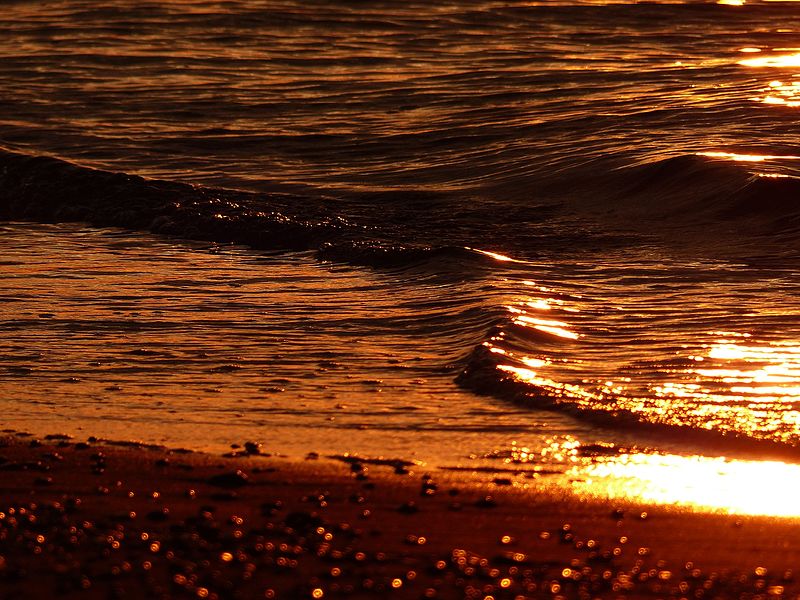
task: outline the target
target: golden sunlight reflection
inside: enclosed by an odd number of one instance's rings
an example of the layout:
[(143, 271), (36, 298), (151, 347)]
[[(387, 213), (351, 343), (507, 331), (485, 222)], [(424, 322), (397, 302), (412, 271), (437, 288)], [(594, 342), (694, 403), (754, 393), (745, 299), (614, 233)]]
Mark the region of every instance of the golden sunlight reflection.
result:
[(693, 425), (707, 428), (711, 427), (745, 434), (751, 437), (778, 440), (788, 442), (797, 438), (800, 433), (800, 345), (788, 343), (760, 344), (740, 343), (735, 340), (727, 339), (707, 346), (704, 355), (689, 356), (693, 366), (674, 370), (671, 378), (650, 386), (651, 398), (641, 399), (623, 394), (614, 404), (632, 411), (643, 413), (646, 418), (673, 425)]
[[(800, 344), (793, 342), (756, 343), (745, 333), (717, 331), (706, 333), (712, 338), (693, 351), (687, 350), (661, 363), (657, 361), (642, 369), (633, 365), (597, 378), (574, 377), (577, 362), (550, 351), (537, 355), (520, 352), (502, 333), (485, 344), (497, 359), (496, 369), (512, 379), (529, 386), (533, 397), (568, 403), (584, 411), (627, 414), (636, 419), (666, 426), (716, 430), (753, 438), (793, 444), (800, 438)], [(533, 301), (527, 300), (507, 308), (515, 325), (540, 331), (566, 343), (582, 339), (566, 321), (544, 318), (529, 307)], [(591, 338), (584, 349), (591, 352)]]
[(800, 81), (795, 81), (785, 82), (779, 81), (771, 81), (768, 88), (763, 90), (766, 94), (761, 102), (768, 104), (784, 105), (790, 107), (795, 107), (800, 106)]
[(521, 315), (514, 320), (515, 324), (532, 327), (540, 331), (564, 338), (574, 339), (578, 339), (579, 334), (569, 330), (569, 324), (564, 322), (537, 318), (525, 315)]
[(485, 250), (474, 248), (469, 247), (465, 247), (467, 250), (479, 253), (499, 261), (504, 262), (523, 263), (526, 261), (521, 261), (502, 254)]
[(502, 461), (506, 465), (526, 465), (536, 471), (546, 470), (550, 473), (563, 473), (563, 478), (553, 483), (568, 487), (582, 495), (596, 498), (668, 505), (705, 511), (800, 518), (800, 505), (796, 500), (800, 487), (800, 465), (771, 460), (767, 461), (743, 460), (695, 455), (682, 455), (636, 449), (601, 441), (585, 443), (570, 435), (557, 435), (531, 446), (513, 440), (509, 447), (493, 451), (483, 457)]
[(614, 456), (596, 458), (590, 465), (575, 465), (568, 473), (576, 490), (588, 495), (709, 509), (728, 513), (793, 517), (800, 516), (800, 505), (797, 501), (797, 495), (800, 490), (800, 465), (773, 461), (746, 461), (696, 456), (627, 453)]
[(773, 55), (747, 59), (738, 62), (739, 65), (758, 68), (773, 68), (796, 67), (800, 67), (800, 53), (793, 53), (791, 54)]
[[(794, 107), (800, 106), (800, 82), (796, 79), (799, 75), (787, 75), (785, 79), (771, 81), (759, 91), (764, 95), (754, 98), (754, 100), (765, 104)], [(800, 52), (792, 52), (787, 54), (776, 54), (745, 59), (738, 62), (739, 65), (755, 68), (795, 68), (800, 67)], [(742, 48), (739, 52), (761, 52), (756, 48)], [(796, 49), (783, 49), (787, 50), (798, 50)]]
[[(567, 312), (571, 312), (564, 305), (563, 299), (539, 297), (525, 299), (516, 306), (510, 305), (505, 307), (513, 316), (513, 323), (519, 326), (530, 328), (561, 338), (576, 340), (581, 336), (570, 329), (570, 324), (566, 322), (536, 315), (537, 311), (546, 312), (552, 310), (553, 306), (558, 306)], [(547, 293), (547, 288), (538, 287), (540, 291)], [(534, 286), (534, 282), (525, 282)]]
[(721, 158), (741, 162), (763, 162), (769, 160), (800, 160), (800, 156), (788, 155), (770, 155), (748, 154), (744, 154), (728, 152), (714, 151), (707, 152), (698, 152), (697, 155), (713, 158)]

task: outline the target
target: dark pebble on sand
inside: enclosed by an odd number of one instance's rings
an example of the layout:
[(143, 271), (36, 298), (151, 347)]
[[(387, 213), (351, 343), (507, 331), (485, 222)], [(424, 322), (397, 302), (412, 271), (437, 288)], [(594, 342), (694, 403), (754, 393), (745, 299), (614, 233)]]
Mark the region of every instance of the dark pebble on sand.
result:
[(508, 486), (512, 485), (512, 480), (509, 478), (495, 478), (493, 481), (494, 484), (500, 486)]
[(475, 502), (475, 506), (479, 508), (495, 508), (497, 505), (497, 503), (491, 495), (487, 495), (480, 499)]
[(439, 486), (431, 481), (427, 480), (422, 482), (420, 493), (421, 496), (426, 497), (434, 496)]
[(404, 503), (397, 508), (397, 512), (408, 515), (418, 513), (419, 509), (413, 500), (408, 502)]
[(223, 491), (219, 492), (211, 493), (210, 497), (212, 500), (226, 502), (230, 502), (234, 501), (238, 499), (238, 494), (233, 491)]
[(169, 466), (170, 462), (168, 458), (162, 458), (155, 461), (155, 466), (160, 467), (165, 467)]
[(285, 523), (286, 525), (295, 531), (301, 533), (315, 530), (324, 524), (322, 520), (316, 513), (311, 513), (303, 511), (295, 511), (286, 516)]
[(149, 520), (158, 522), (162, 522), (168, 520), (170, 512), (167, 507), (163, 507), (162, 509), (156, 510), (150, 512), (146, 515)]
[(283, 502), (279, 500), (271, 502), (266, 502), (261, 505), (261, 512), (262, 516), (273, 516), (283, 508)]
[(211, 485), (224, 488), (238, 488), (247, 484), (249, 479), (247, 474), (240, 470), (235, 470), (237, 471), (216, 475), (209, 478), (205, 481)]
[(75, 444), (74, 448), (77, 450), (85, 450), (90, 448), (89, 444), (85, 442), (79, 442)]
[(250, 455), (257, 455), (261, 453), (261, 443), (257, 442), (249, 441), (244, 443), (245, 452)]

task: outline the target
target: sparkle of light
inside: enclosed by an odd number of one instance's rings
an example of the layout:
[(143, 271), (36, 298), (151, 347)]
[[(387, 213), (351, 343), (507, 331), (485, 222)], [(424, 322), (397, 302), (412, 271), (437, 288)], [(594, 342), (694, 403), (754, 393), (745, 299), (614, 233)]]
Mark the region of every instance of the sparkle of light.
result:
[(728, 513), (790, 517), (800, 516), (800, 505), (796, 500), (800, 485), (800, 465), (773, 461), (746, 461), (698, 456), (683, 456), (663, 454), (623, 454), (602, 459), (591, 465), (573, 467), (569, 475), (575, 478), (574, 487), (580, 492), (596, 496), (693, 507)]

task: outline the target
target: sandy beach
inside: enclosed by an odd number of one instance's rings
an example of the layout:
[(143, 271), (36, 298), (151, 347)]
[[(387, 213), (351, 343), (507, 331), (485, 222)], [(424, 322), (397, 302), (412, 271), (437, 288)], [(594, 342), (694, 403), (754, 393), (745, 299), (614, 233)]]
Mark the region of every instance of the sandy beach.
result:
[(153, 447), (49, 437), (41, 440), (7, 432), (0, 453), (0, 597), (160, 598), (183, 597), (212, 598), (503, 598), (554, 597), (572, 598), (653, 597), (720, 598), (793, 597), (800, 592), (791, 570), (797, 564), (800, 524), (793, 520), (690, 512), (667, 507), (621, 504), (588, 499), (533, 484), (524, 489), (497, 474), (430, 471), (398, 461), (364, 461), (311, 455), (303, 462), (265, 455), (253, 444), (226, 457)]

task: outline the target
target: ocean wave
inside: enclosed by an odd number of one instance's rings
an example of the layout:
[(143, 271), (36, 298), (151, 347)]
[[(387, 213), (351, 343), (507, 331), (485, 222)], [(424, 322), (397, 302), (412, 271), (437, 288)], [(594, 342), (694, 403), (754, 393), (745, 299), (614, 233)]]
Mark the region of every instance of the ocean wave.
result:
[[(554, 252), (583, 252), (651, 243), (655, 239), (701, 249), (713, 246), (723, 257), (737, 251), (767, 256), (800, 251), (800, 208), (795, 200), (800, 192), (800, 181), (791, 176), (759, 175), (737, 163), (706, 156), (685, 155), (639, 165), (564, 176), (558, 197), (549, 190), (547, 197), (510, 201), (503, 198), (460, 196), (415, 190), (350, 194), (336, 198), (322, 194), (260, 193), (185, 184), (90, 168), (47, 156), (33, 156), (0, 149), (0, 218), (49, 222), (77, 221), (142, 230), (189, 239), (244, 244), (256, 249), (316, 250), (323, 259), (374, 266), (393, 266), (431, 259), (442, 262), (492, 263), (486, 256), (469, 248), (485, 248), (519, 259), (537, 260)], [(737, 245), (730, 244), (731, 234), (737, 235)]]
[(758, 156), (736, 160), (737, 155), (718, 154), (722, 156), (684, 155), (591, 173), (570, 182), (568, 189), (572, 199), (568, 201), (573, 208), (606, 223), (610, 229), (626, 228), (682, 250), (720, 258), (797, 257), (800, 252), (800, 181), (788, 168), (767, 159), (762, 166)]
[(756, 219), (771, 227), (764, 232), (794, 229), (800, 211), (796, 200), (800, 192), (800, 179), (778, 172), (762, 172), (742, 164), (758, 164), (761, 160), (759, 156), (748, 157), (741, 162), (733, 162), (727, 154), (719, 153), (723, 156), (687, 155), (666, 159), (634, 170), (632, 187), (626, 193), (633, 198), (649, 198), (648, 207), (677, 221), (703, 221), (710, 219), (747, 222)]
[(618, 246), (629, 242), (627, 235), (587, 229), (583, 224), (566, 226), (560, 220), (557, 202), (537, 202), (513, 207), (490, 199), (458, 198), (416, 190), (376, 193), (353, 193), (346, 197), (252, 192), (186, 184), (97, 169), (46, 156), (33, 156), (0, 149), (0, 218), (50, 222), (79, 222), (141, 230), (187, 239), (247, 245), (258, 250), (316, 250), (322, 259), (378, 267), (417, 263), (431, 259), (446, 269), (460, 264), (489, 265), (506, 256), (473, 248), (483, 246), (522, 257), (557, 248), (581, 249), (590, 246)]
[(206, 188), (89, 168), (53, 158), (0, 151), (0, 217), (7, 220), (20, 219), (48, 222), (80, 221), (102, 226), (112, 226), (143, 230), (185, 238), (223, 243), (242, 243), (257, 249), (312, 250), (327, 241), (344, 236), (354, 228), (321, 207), (322, 202), (307, 198), (271, 194), (265, 207), (263, 195), (259, 196), (260, 204), (256, 205), (256, 194)]
[[(189, 185), (87, 168), (57, 159), (0, 151), (0, 220), (72, 221), (142, 230), (188, 239), (245, 245), (258, 250), (312, 250), (320, 260), (382, 268), (390, 281), (404, 288), (430, 284), (430, 296), (407, 307), (420, 317), (419, 335), (433, 335), (447, 347), (451, 360), (442, 368), (464, 388), (529, 406), (575, 416), (606, 426), (668, 437), (795, 454), (800, 446), (800, 433), (788, 423), (794, 406), (771, 398), (769, 412), (779, 423), (768, 432), (757, 419), (742, 418), (749, 409), (719, 377), (700, 375), (690, 352), (709, 354), (704, 364), (714, 364), (715, 331), (730, 331), (732, 318), (743, 332), (763, 332), (762, 346), (740, 347), (740, 362), (719, 359), (716, 369), (746, 374), (765, 365), (787, 371), (787, 382), (795, 381), (796, 352), (779, 345), (791, 340), (797, 328), (793, 272), (774, 274), (783, 263), (770, 262), (772, 284), (786, 293), (771, 299), (771, 310), (764, 312), (763, 271), (743, 272), (739, 264), (714, 260), (675, 261), (668, 249), (640, 246), (638, 254), (625, 247), (624, 237), (567, 230), (552, 203), (526, 221), (525, 209), (502, 212), (498, 203), (475, 208), (466, 202), (457, 214), (451, 200), (432, 194), (363, 196), (348, 199), (282, 194), (264, 194)], [(766, 257), (764, 234), (772, 230), (776, 248), (796, 248), (796, 180), (755, 176), (739, 165), (710, 157), (684, 156), (603, 174), (605, 194), (617, 194), (617, 217), (636, 215), (646, 227), (657, 221), (664, 232), (699, 231), (719, 246), (746, 247), (740, 234), (732, 245), (731, 223), (748, 233)], [(757, 388), (743, 396), (765, 399), (785, 392)], [(603, 381), (633, 379), (618, 393)], [(707, 407), (724, 402), (728, 413), (722, 420)], [(458, 290), (453, 298), (436, 295), (445, 289)], [(700, 380), (711, 392), (693, 391)], [(725, 234), (714, 238), (712, 224)], [(718, 352), (731, 354), (731, 347), (722, 345)], [(586, 251), (601, 246), (603, 254)], [(395, 325), (408, 327), (402, 318)]]
[(673, 418), (659, 418), (655, 411), (641, 410), (641, 404), (630, 404), (628, 399), (594, 393), (587, 387), (517, 375), (528, 370), (523, 362), (509, 369), (509, 363), (514, 363), (507, 354), (493, 352), (490, 345), (483, 344), (476, 347), (467, 360), (466, 366), (456, 379), (459, 385), (478, 394), (504, 399), (519, 406), (565, 414), (593, 425), (627, 434), (640, 444), (667, 447), (680, 452), (690, 448), (697, 452), (708, 452), (712, 454), (770, 457), (795, 460), (800, 459), (800, 440), (797, 436), (783, 437), (766, 432), (739, 430), (718, 422), (712, 427), (696, 422), (683, 413), (684, 408), (679, 401), (672, 408)]

